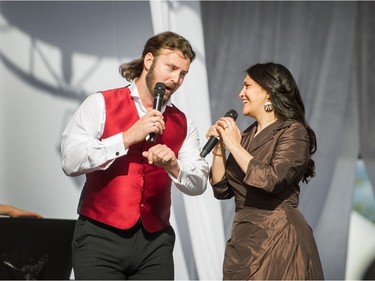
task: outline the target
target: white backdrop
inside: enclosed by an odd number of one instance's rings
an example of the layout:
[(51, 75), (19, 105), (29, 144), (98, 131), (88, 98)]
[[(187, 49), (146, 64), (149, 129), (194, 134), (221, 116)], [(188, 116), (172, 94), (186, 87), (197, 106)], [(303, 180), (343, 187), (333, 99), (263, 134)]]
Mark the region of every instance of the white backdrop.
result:
[[(0, 202), (39, 212), (48, 218), (77, 219), (76, 209), (84, 177), (71, 178), (64, 175), (60, 165), (60, 137), (63, 129), (75, 110), (86, 96), (97, 91), (122, 86), (127, 83), (118, 73), (118, 64), (140, 56), (145, 42), (153, 34), (168, 30), (178, 32), (191, 42), (197, 54), (182, 88), (172, 100), (196, 122), (203, 145), (206, 141), (205, 132), (211, 123), (206, 75), (204, 46), (199, 1), (163, 2), (155, 1), (121, 2), (0, 2), (0, 92), (0, 129), (2, 133), (0, 141)], [(221, 267), (225, 241), (221, 215), (221, 205), (213, 196), (209, 185), (204, 195), (189, 198), (174, 189), (171, 222), (177, 234), (175, 254), (176, 279), (221, 279)]]

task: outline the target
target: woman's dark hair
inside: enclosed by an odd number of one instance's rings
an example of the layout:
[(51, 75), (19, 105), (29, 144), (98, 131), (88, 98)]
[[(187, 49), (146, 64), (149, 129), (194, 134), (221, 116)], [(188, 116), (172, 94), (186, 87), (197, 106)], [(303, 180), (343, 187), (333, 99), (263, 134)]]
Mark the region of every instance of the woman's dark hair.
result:
[(316, 152), (317, 144), (316, 135), (305, 120), (305, 108), (296, 82), (289, 70), (283, 65), (270, 62), (268, 63), (259, 63), (252, 66), (246, 70), (247, 74), (259, 85), (268, 92), (276, 117), (282, 120), (294, 120), (299, 122), (304, 125), (308, 133), (310, 142), (309, 151), (310, 157), (308, 165), (303, 177), (303, 182), (308, 183), (311, 178), (315, 176), (315, 164), (311, 157)]
[(119, 68), (120, 73), (126, 80), (131, 81), (135, 78), (140, 76), (142, 72), (144, 66), (143, 61), (147, 53), (151, 53), (155, 57), (157, 57), (162, 49), (178, 50), (181, 51), (185, 58), (187, 58), (192, 62), (195, 58), (196, 55), (190, 44), (188, 40), (181, 36), (173, 32), (168, 31), (166, 32), (160, 33), (148, 39), (145, 45), (142, 53), (142, 57), (134, 60), (130, 62), (121, 64)]

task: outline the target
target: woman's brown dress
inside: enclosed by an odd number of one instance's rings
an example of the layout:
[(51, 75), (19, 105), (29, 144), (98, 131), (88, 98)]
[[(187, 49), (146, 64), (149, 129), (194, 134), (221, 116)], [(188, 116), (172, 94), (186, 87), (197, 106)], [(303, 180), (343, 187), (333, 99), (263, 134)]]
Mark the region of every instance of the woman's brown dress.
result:
[(225, 176), (221, 182), (212, 185), (215, 197), (219, 199), (227, 199), (235, 196), (235, 213), (233, 221), (231, 236), (227, 243), (225, 253), (223, 268), (223, 280), (247, 280), (251, 279), (264, 280), (291, 280), (324, 279), (319, 255), (311, 229), (298, 209), (299, 195), (299, 183), (302, 179), (309, 160), (309, 141), (306, 129), (299, 123), (291, 121), (277, 121), (264, 129), (254, 137), (256, 122), (243, 133), (242, 146), (255, 158), (250, 161), (246, 174), (241, 170), (231, 155), (228, 157)]

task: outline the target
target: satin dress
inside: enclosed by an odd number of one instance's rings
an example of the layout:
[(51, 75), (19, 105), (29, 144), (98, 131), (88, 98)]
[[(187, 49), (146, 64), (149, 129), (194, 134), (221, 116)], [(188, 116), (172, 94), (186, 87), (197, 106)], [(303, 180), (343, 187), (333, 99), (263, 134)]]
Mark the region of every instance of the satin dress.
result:
[(249, 163), (246, 173), (242, 171), (230, 154), (227, 160), (225, 177), (219, 182), (212, 185), (215, 197), (219, 199), (228, 199), (234, 196), (235, 202), (235, 211), (230, 238), (227, 242), (225, 252), (223, 266), (223, 280), (320, 280), (324, 279), (320, 258), (312, 230), (298, 209), (299, 197), (299, 183), (302, 179), (309, 160), (309, 140), (307, 131), (302, 124), (292, 121), (277, 121), (263, 129), (255, 138), (256, 122), (243, 132), (241, 144), (254, 157)]

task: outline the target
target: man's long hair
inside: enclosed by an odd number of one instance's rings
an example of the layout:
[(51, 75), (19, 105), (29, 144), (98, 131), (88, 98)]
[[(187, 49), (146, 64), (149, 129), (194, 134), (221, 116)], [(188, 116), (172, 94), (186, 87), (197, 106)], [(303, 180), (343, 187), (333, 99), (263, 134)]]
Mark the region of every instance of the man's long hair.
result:
[(147, 53), (151, 53), (155, 57), (157, 57), (162, 49), (177, 50), (181, 51), (185, 58), (188, 58), (192, 62), (195, 58), (196, 55), (193, 49), (188, 40), (181, 36), (173, 32), (167, 31), (156, 35), (147, 40), (143, 50), (142, 57), (129, 62), (121, 64), (119, 68), (120, 73), (126, 80), (131, 81), (140, 76), (143, 70), (144, 66), (144, 59)]

